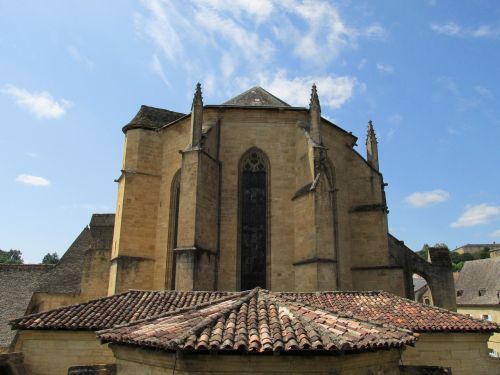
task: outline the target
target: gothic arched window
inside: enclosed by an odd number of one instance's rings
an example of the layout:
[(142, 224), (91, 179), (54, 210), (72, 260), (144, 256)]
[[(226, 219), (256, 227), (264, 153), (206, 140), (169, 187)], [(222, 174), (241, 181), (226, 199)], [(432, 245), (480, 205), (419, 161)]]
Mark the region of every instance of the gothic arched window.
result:
[(179, 212), (180, 194), (180, 190), (181, 170), (177, 171), (172, 180), (170, 196), (169, 235), (169, 251), (167, 255), (167, 277), (165, 281), (167, 289), (175, 289), (176, 266), (174, 250), (177, 246)]
[(253, 148), (246, 152), (241, 159), (239, 176), (240, 182), (240, 231), (239, 235), (240, 251), (240, 290), (247, 290), (258, 286), (266, 288), (268, 284), (267, 277), (268, 239), (268, 162), (267, 157), (260, 150)]

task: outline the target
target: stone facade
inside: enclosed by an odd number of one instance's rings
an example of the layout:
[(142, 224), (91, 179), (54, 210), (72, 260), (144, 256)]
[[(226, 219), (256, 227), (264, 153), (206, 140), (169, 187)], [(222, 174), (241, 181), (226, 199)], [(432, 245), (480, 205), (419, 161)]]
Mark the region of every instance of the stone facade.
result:
[[(291, 107), (260, 88), (256, 87), (221, 105), (203, 105), (200, 86), (198, 86), (190, 115), (176, 114), (177, 119), (168, 123), (147, 122), (147, 127), (133, 122), (125, 127), (125, 146), (121, 176), (119, 180), (117, 210), (108, 293), (113, 294), (129, 289), (240, 290), (242, 285), (259, 286), (272, 290), (304, 291), (323, 290), (367, 290), (382, 289), (403, 296), (409, 296), (413, 288), (407, 282), (405, 266), (394, 261), (389, 244), (387, 216), (383, 177), (379, 170), (377, 142), (371, 121), (367, 137), (367, 161), (355, 151), (356, 137), (321, 117), (321, 110), (315, 86), (312, 91), (310, 109)], [(243, 209), (243, 161), (252, 152), (263, 160), (262, 205), (265, 210), (260, 230), (245, 237), (245, 231), (254, 230), (243, 222), (246, 214)], [(247, 246), (253, 246), (263, 251), (257, 268), (262, 270), (261, 280), (246, 280), (245, 267), (249, 266), (245, 256)], [(143, 106), (139, 117), (143, 118), (149, 115)], [(445, 302), (444, 307), (454, 308), (454, 304)], [(172, 116), (172, 112), (165, 110), (165, 116)]]

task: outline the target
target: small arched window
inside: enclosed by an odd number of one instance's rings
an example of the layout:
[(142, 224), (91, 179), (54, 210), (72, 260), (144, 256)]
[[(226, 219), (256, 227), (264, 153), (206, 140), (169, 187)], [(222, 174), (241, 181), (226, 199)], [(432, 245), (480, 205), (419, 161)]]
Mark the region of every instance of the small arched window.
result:
[(268, 159), (262, 151), (252, 148), (244, 154), (240, 162), (239, 182), (240, 190), (240, 232), (239, 237), (240, 249), (240, 285), (242, 291), (258, 287), (266, 288), (268, 284), (267, 280), (268, 248), (268, 168)]

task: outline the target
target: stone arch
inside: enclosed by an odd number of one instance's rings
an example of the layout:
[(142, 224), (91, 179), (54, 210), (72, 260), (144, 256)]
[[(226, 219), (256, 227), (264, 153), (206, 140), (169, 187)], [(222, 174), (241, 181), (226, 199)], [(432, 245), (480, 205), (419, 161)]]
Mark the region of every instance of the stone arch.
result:
[(241, 156), (238, 167), (238, 215), (237, 254), (236, 258), (237, 264), (237, 283), (240, 290), (250, 289), (257, 286), (270, 289), (271, 272), (270, 224), (270, 166), (269, 159), (263, 151), (256, 147), (252, 147)]
[(167, 262), (167, 269), (165, 283), (166, 289), (175, 289), (176, 266), (175, 261), (174, 250), (177, 246), (178, 224), (179, 214), (180, 194), (181, 168), (174, 175), (171, 182), (170, 193), (170, 206), (169, 218), (168, 239)]
[(417, 274), (426, 280), (428, 286), (431, 292), (434, 305), (451, 310), (456, 310), (456, 299), (451, 261), (448, 248), (429, 247), (429, 262), (422, 258), (406, 246), (403, 241), (399, 240), (393, 236), (389, 234), (389, 249), (394, 262), (399, 266), (403, 268), (405, 275), (405, 286), (407, 298), (414, 299), (414, 292), (412, 275)]

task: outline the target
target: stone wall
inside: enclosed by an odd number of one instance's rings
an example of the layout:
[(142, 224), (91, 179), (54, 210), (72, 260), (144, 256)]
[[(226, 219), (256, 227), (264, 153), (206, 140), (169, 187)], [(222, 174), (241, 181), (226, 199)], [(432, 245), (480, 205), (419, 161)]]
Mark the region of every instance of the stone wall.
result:
[(35, 331), (20, 331), (16, 342), (16, 346), (15, 350), (24, 354), (24, 363), (26, 371), (29, 375), (67, 375), (69, 367), (82, 365), (99, 364), (107, 364), (115, 362), (113, 354), (107, 347), (100, 344), (96, 337), (94, 332), (42, 330)]
[(117, 346), (111, 346), (116, 357), (117, 375), (129, 375), (146, 374), (153, 375), (178, 374), (221, 374), (228, 373), (269, 374), (337, 374), (348, 375), (373, 374), (396, 375), (400, 374), (399, 365), (400, 351), (395, 349), (383, 351), (341, 355), (309, 355), (305, 356), (297, 355), (243, 355), (239, 354), (229, 355), (186, 354), (182, 355)]
[[(466, 314), (478, 319), (484, 319), (489, 316), (491, 320), (495, 322), (500, 323), (500, 307), (488, 306), (462, 306), (458, 305), (457, 311), (462, 314)], [(488, 342), (488, 348), (496, 351), (497, 354), (500, 358), (500, 333), (494, 333), (490, 338)]]
[[(285, 109), (205, 108), (203, 113), (204, 129), (204, 154), (207, 160), (214, 160), (213, 167), (220, 165), (220, 173), (208, 163), (200, 175), (196, 171), (192, 180), (187, 170), (182, 173), (178, 239), (182, 248), (205, 248), (211, 256), (198, 270), (214, 273), (215, 282), (202, 283), (204, 289), (235, 290), (240, 289), (239, 222), (239, 163), (242, 156), (254, 146), (264, 153), (269, 161), (268, 179), (267, 288), (274, 290), (363, 289), (382, 289), (406, 296), (400, 267), (394, 267), (389, 254), (387, 231), (387, 214), (382, 176), (353, 149), (356, 137), (323, 120), (322, 133), (331, 184), (320, 183), (312, 201), (306, 204), (308, 197), (293, 199), (296, 193), (315, 180), (317, 156), (307, 131), (308, 111)], [(190, 120), (188, 116), (158, 131), (135, 129), (127, 131), (122, 175), (119, 180), (118, 199), (109, 293), (115, 293), (129, 288), (150, 289), (171, 288), (174, 253), (172, 246), (172, 180), (186, 161), (186, 168), (191, 165), (185, 152), (190, 142)], [(186, 255), (178, 263), (192, 274), (194, 269), (189, 262), (199, 256)], [(177, 284), (196, 285), (188, 275), (176, 273)], [(220, 181), (220, 204), (207, 206), (207, 202), (217, 202)], [(375, 278), (381, 273), (385, 274), (379, 279)], [(202, 162), (199, 157), (192, 160)]]
[(402, 356), (402, 363), (405, 365), (428, 365), (450, 367), (453, 375), (489, 375), (498, 373), (500, 366), (500, 360), (489, 357), (486, 343), (487, 343), (490, 333), (453, 333), (421, 333), (414, 347), (408, 347)]

